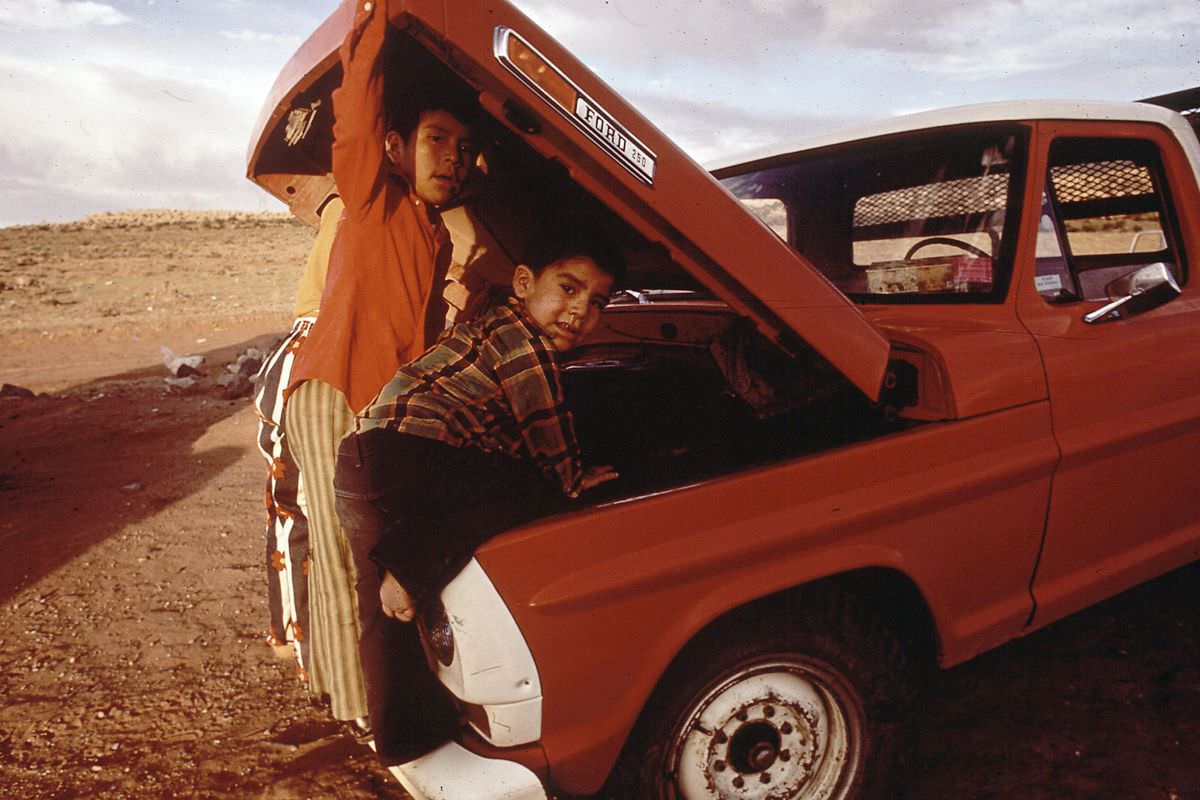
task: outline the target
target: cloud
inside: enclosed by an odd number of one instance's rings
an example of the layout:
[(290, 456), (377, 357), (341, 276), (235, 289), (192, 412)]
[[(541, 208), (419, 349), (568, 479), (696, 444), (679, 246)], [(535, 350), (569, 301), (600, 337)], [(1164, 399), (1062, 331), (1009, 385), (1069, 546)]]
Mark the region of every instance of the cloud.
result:
[[(0, 0), (0, 121), (0, 225), (43, 220), (64, 220), (99, 211), (142, 207), (280, 209), (280, 204), (244, 178), (246, 148), (259, 110), (278, 71), (294, 47), (315, 27), (333, 0), (264, 0), (194, 4), (127, 0), (114, 5), (136, 18), (121, 26), (99, 24), (116, 18), (96, 11), (97, 4)], [(24, 29), (13, 33), (7, 25), (13, 18), (39, 14), (38, 9), (56, 9), (76, 22), (92, 19), (92, 26), (74, 29)]]
[[(931, 0), (752, 0), (748, 3), (725, 0), (609, 0), (600, 8), (590, 5), (586, 10), (557, 0), (518, 0), (524, 11), (585, 60), (611, 72), (644, 71), (653, 74), (667, 64), (717, 68), (751, 78), (763, 65), (791, 60), (807, 61), (806, 54), (814, 50), (836, 52), (844, 62), (882, 56), (908, 63), (909, 69), (957, 70), (967, 65), (980, 74), (991, 68), (1029, 73), (1068, 67), (1099, 67), (1152, 51), (1187, 31), (1193, 51), (1200, 27), (1195, 0)], [(1178, 49), (1154, 54), (1178, 67), (1187, 58)], [(826, 71), (839, 71), (843, 63), (829, 61)], [(881, 72), (876, 80), (887, 83), (889, 75)]]
[(296, 35), (273, 32), (256, 31), (248, 29), (242, 29), (235, 31), (222, 31), (221, 36), (226, 39), (249, 44), (268, 44), (296, 47), (302, 42), (302, 37)]
[(585, 9), (555, 0), (530, 0), (520, 3), (524, 11), (577, 54), (586, 53), (585, 60), (615, 62), (628, 66), (652, 67), (657, 63), (679, 59), (699, 61), (722, 60), (731, 65), (754, 60), (767, 51), (802, 45), (822, 23), (823, 11), (813, 3), (794, 0), (757, 0), (749, 4), (727, 0), (610, 0), (600, 8), (590, 5)]
[[(995, 60), (996, 53), (1019, 54), (1034, 66), (1058, 67), (1079, 57), (1110, 58), (1117, 47), (1150, 47), (1181, 28), (1200, 31), (1200, 19), (1193, 0), (982, 0), (969, 4), (954, 0), (881, 0), (867, 4), (859, 2), (841, 3), (829, 1), (825, 7), (826, 22), (819, 35), (824, 41), (852, 47), (932, 58), (932, 62), (986, 64)], [(1116, 50), (1122, 57), (1130, 54)]]
[(64, 2), (60, 0), (0, 0), (0, 29), (11, 30), (70, 30), (94, 26), (113, 26), (130, 22), (130, 18), (110, 5), (86, 0), (75, 2)]
[(37, 62), (0, 58), (0, 73), (8, 78), (0, 87), (0, 106), (23, 109), (21, 114), (4, 119), (4, 149), (0, 163), (0, 224), (35, 218), (66, 219), (95, 210), (137, 207), (211, 208), (216, 207), (262, 207), (265, 196), (244, 180), (244, 154), (259, 97), (241, 85), (225, 86), (218, 75), (211, 83), (186, 78), (182, 73), (167, 77), (129, 65), (87, 62), (45, 71)]
[(845, 127), (862, 118), (850, 116), (827, 116), (777, 106), (758, 112), (733, 103), (707, 100), (691, 100), (664, 86), (663, 89), (632, 92), (627, 98), (690, 156), (702, 164), (717, 158), (738, 154), (778, 142), (802, 139), (823, 131)]
[[(1003, 99), (1065, 98), (1134, 99), (1200, 83), (1196, 46), (1200, 31), (1196, 0), (904, 0), (611, 0), (586, 8), (556, 0), (516, 0), (530, 16), (655, 121), (701, 157), (739, 139), (759, 139), (759, 129), (736, 124), (734, 109), (757, 125), (768, 124), (781, 109), (799, 114), (785, 127), (812, 134), (843, 122), (853, 124), (902, 112)], [(704, 119), (709, 108), (718, 127), (708, 133), (687, 121)], [(671, 106), (690, 102), (695, 108), (681, 116)]]
[(284, 205), (248, 182), (231, 183), (218, 189), (208, 186), (198, 186), (193, 189), (181, 186), (170, 189), (156, 189), (141, 187), (128, 187), (119, 191), (98, 187), (13, 176), (11, 170), (4, 168), (5, 160), (0, 156), (0, 227), (41, 222), (72, 221), (96, 212), (144, 209), (184, 209), (205, 210), (218, 209), (264, 211), (286, 211)]
[(1196, 84), (1198, 70), (1194, 46), (1200, 35), (1200, 19), (1194, 0), (1031, 0), (1020, 2), (994, 0), (985, 13), (967, 13), (964, 6), (944, 0), (927, 0), (903, 6), (912, 21), (898, 32), (874, 16), (838, 32), (839, 41), (849, 46), (879, 53), (932, 88), (961, 96), (962, 100), (1031, 97), (1079, 97), (1129, 99)]
[[(514, 1), (700, 161), (916, 108), (1020, 97), (1138, 98), (1200, 83), (1197, 0), (801, 0), (611, 0), (583, 3), (563, 0)], [(274, 202), (243, 178), (245, 147), (258, 110), (287, 55), (335, 5), (334, 0), (224, 0), (202, 3), (143, 0), (0, 0), (0, 189), (0, 224), (34, 218), (68, 218), (93, 211), (141, 206), (256, 208)]]

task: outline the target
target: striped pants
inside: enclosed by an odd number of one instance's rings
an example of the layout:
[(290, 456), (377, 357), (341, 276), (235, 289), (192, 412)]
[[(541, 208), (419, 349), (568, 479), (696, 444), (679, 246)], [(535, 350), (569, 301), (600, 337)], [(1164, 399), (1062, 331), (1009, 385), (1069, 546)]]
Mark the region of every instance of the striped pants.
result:
[(282, 390), (287, 386), (296, 352), (315, 319), (311, 316), (295, 320), (291, 331), (266, 357), (258, 375), (254, 404), (259, 419), (258, 448), (268, 463), (265, 498), (267, 512), (266, 549), (267, 592), (269, 621), (269, 641), (273, 646), (289, 643), (294, 646), (301, 677), (306, 678), (309, 659), (307, 633), (309, 624), (307, 579), (308, 537), (302, 478), (284, 435), (283, 422), (285, 414)]
[(341, 393), (321, 381), (309, 380), (299, 385), (288, 399), (285, 427), (287, 439), (304, 479), (309, 535), (309, 662), (310, 692), (329, 696), (333, 718), (348, 721), (368, 715), (358, 647), (359, 625), (355, 587), (356, 574), (350, 549), (336, 514), (333, 480), (339, 442), (354, 429), (354, 416)]

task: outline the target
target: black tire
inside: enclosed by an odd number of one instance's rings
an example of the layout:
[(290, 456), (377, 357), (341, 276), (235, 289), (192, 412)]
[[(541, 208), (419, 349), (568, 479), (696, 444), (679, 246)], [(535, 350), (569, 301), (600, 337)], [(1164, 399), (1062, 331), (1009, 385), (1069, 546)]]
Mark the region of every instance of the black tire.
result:
[(606, 795), (631, 800), (873, 800), (886, 795), (896, 758), (900, 727), (912, 698), (906, 658), (895, 636), (851, 597), (830, 592), (805, 596), (781, 608), (757, 608), (717, 624), (685, 649), (661, 683), (624, 750)]

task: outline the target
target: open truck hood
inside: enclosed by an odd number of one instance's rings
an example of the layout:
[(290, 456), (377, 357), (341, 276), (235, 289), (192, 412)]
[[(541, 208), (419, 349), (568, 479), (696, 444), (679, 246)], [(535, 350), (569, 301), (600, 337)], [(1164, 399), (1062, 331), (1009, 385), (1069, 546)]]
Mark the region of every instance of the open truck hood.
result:
[[(763, 224), (709, 174), (544, 31), (504, 0), (410, 0), (391, 4), (392, 27), (415, 40), (479, 92), (484, 110), (523, 137), (537, 152), (566, 166), (571, 178), (654, 243), (662, 243), (676, 263), (737, 312), (754, 319), (763, 334), (792, 350), (802, 338), (873, 400), (878, 397), (888, 360), (889, 343), (876, 327), (812, 265)], [(284, 68), (269, 95), (250, 143), (247, 176), (288, 205), (301, 218), (315, 225), (317, 208), (333, 186), (330, 168), (332, 113), (330, 95), (342, 76), (337, 50), (353, 20), (354, 4), (344, 1), (301, 47)]]

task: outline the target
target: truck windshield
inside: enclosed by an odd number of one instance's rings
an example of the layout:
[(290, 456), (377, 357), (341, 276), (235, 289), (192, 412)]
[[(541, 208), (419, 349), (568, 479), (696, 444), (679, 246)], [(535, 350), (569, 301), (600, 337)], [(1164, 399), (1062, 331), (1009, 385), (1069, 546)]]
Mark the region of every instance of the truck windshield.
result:
[(1027, 129), (1014, 125), (968, 126), (869, 140), (792, 154), (720, 171), (717, 176), (747, 207), (814, 264), (847, 295), (860, 302), (1000, 302), (1009, 283), (1022, 186)]

